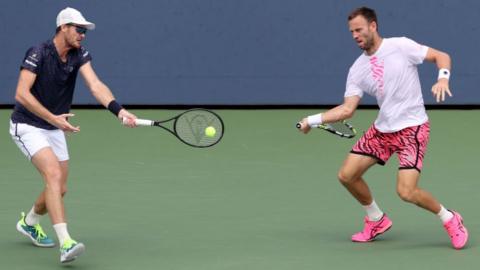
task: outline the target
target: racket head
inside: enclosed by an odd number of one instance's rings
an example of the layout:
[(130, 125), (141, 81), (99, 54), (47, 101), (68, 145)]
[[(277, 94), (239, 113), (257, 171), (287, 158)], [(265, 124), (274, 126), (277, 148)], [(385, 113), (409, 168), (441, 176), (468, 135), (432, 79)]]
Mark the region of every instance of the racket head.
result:
[[(176, 137), (186, 144), (195, 147), (201, 148), (210, 147), (218, 143), (223, 138), (224, 130), (225, 130), (223, 121), (219, 115), (207, 109), (192, 109), (182, 113), (175, 118), (173, 126), (173, 131)], [(214, 134), (207, 132), (208, 127), (210, 132), (214, 128)]]
[(339, 121), (337, 122), (319, 125), (318, 127), (321, 128), (338, 136), (346, 138), (351, 138), (355, 137), (357, 133), (355, 129), (352, 125), (345, 121)]

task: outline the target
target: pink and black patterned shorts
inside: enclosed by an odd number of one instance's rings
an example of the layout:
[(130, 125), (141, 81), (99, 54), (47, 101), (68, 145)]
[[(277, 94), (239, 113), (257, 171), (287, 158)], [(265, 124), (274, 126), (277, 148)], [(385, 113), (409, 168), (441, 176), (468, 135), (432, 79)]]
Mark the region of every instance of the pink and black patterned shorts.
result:
[(386, 163), (393, 153), (397, 153), (399, 161), (399, 169), (415, 169), (421, 171), (423, 164), (423, 160), (429, 139), (430, 123), (428, 122), (421, 125), (410, 127), (391, 133), (383, 133), (378, 130), (372, 125), (367, 131), (356, 143), (352, 148), (351, 153), (362, 155), (370, 156), (378, 160), (378, 164), (383, 165)]

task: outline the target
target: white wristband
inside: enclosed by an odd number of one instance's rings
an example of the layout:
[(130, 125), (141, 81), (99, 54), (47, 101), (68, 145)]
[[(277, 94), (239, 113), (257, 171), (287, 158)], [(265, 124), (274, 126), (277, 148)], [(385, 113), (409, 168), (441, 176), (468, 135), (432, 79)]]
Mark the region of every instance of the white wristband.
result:
[(444, 78), (448, 80), (449, 80), (450, 76), (450, 72), (449, 70), (445, 68), (441, 68), (439, 71), (438, 76), (438, 80)]
[(322, 114), (320, 113), (321, 114), (312, 115), (307, 117), (307, 124), (311, 127), (321, 125), (323, 123), (322, 120)]

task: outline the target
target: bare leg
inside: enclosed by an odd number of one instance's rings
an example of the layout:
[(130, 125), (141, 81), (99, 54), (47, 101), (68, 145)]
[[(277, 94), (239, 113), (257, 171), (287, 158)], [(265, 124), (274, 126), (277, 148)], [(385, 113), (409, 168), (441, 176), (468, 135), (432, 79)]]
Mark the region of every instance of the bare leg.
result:
[[(367, 208), (371, 207), (373, 200), (370, 190), (368, 186), (362, 177), (363, 174), (378, 161), (372, 157), (353, 154), (349, 154), (339, 172), (338, 177), (340, 181), (358, 202), (363, 205), (367, 212), (367, 216), (369, 216)], [(392, 225), (392, 221), (383, 213), (378, 220), (374, 220), (366, 217), (363, 230), (352, 235), (352, 241), (357, 242), (368, 242), (373, 240), (377, 236), (387, 231)], [(380, 211), (379, 208), (376, 212)]]
[(406, 169), (404, 170), (399, 170), (397, 178), (397, 192), (401, 199), (407, 202), (412, 203), (433, 213), (436, 214), (440, 211), (441, 207), (439, 202), (428, 192), (422, 189), (417, 186), (419, 180), (420, 174), (417, 170), (413, 169)]
[(68, 173), (68, 163), (61, 164), (53, 152), (51, 148), (47, 147), (42, 149), (36, 153), (32, 159), (32, 162), (43, 177), (45, 184), (45, 188), (44, 190), (37, 200), (35, 208), (37, 209), (37, 202), (38, 206), (39, 214), (45, 213), (45, 207), (51, 217), (52, 224), (65, 223), (65, 216), (62, 195), (65, 190), (64, 187)]
[[(44, 189), (35, 202), (34, 206), (35, 208), (35, 213), (42, 215), (46, 214), (48, 212), (47, 210), (45, 198), (45, 189)], [(64, 161), (60, 161), (60, 166), (62, 177), (61, 175), (62, 181), (61, 179), (62, 187), (62, 199), (65, 195), (67, 190), (68, 166), (68, 160)]]
[(338, 174), (338, 178), (341, 183), (352, 195), (360, 204), (364, 205), (368, 205), (372, 203), (372, 196), (369, 188), (362, 176), (372, 165), (376, 164), (377, 161), (372, 157), (354, 154), (349, 154), (345, 160)]

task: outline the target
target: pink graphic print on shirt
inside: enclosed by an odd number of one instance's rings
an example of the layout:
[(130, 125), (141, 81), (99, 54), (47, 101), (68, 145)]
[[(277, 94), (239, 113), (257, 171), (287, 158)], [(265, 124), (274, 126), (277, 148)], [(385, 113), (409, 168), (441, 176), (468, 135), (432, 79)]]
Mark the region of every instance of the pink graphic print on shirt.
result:
[(370, 63), (371, 67), (372, 75), (377, 87), (377, 97), (382, 97), (384, 94), (384, 62), (382, 59), (381, 61), (375, 56), (374, 56), (370, 58)]

